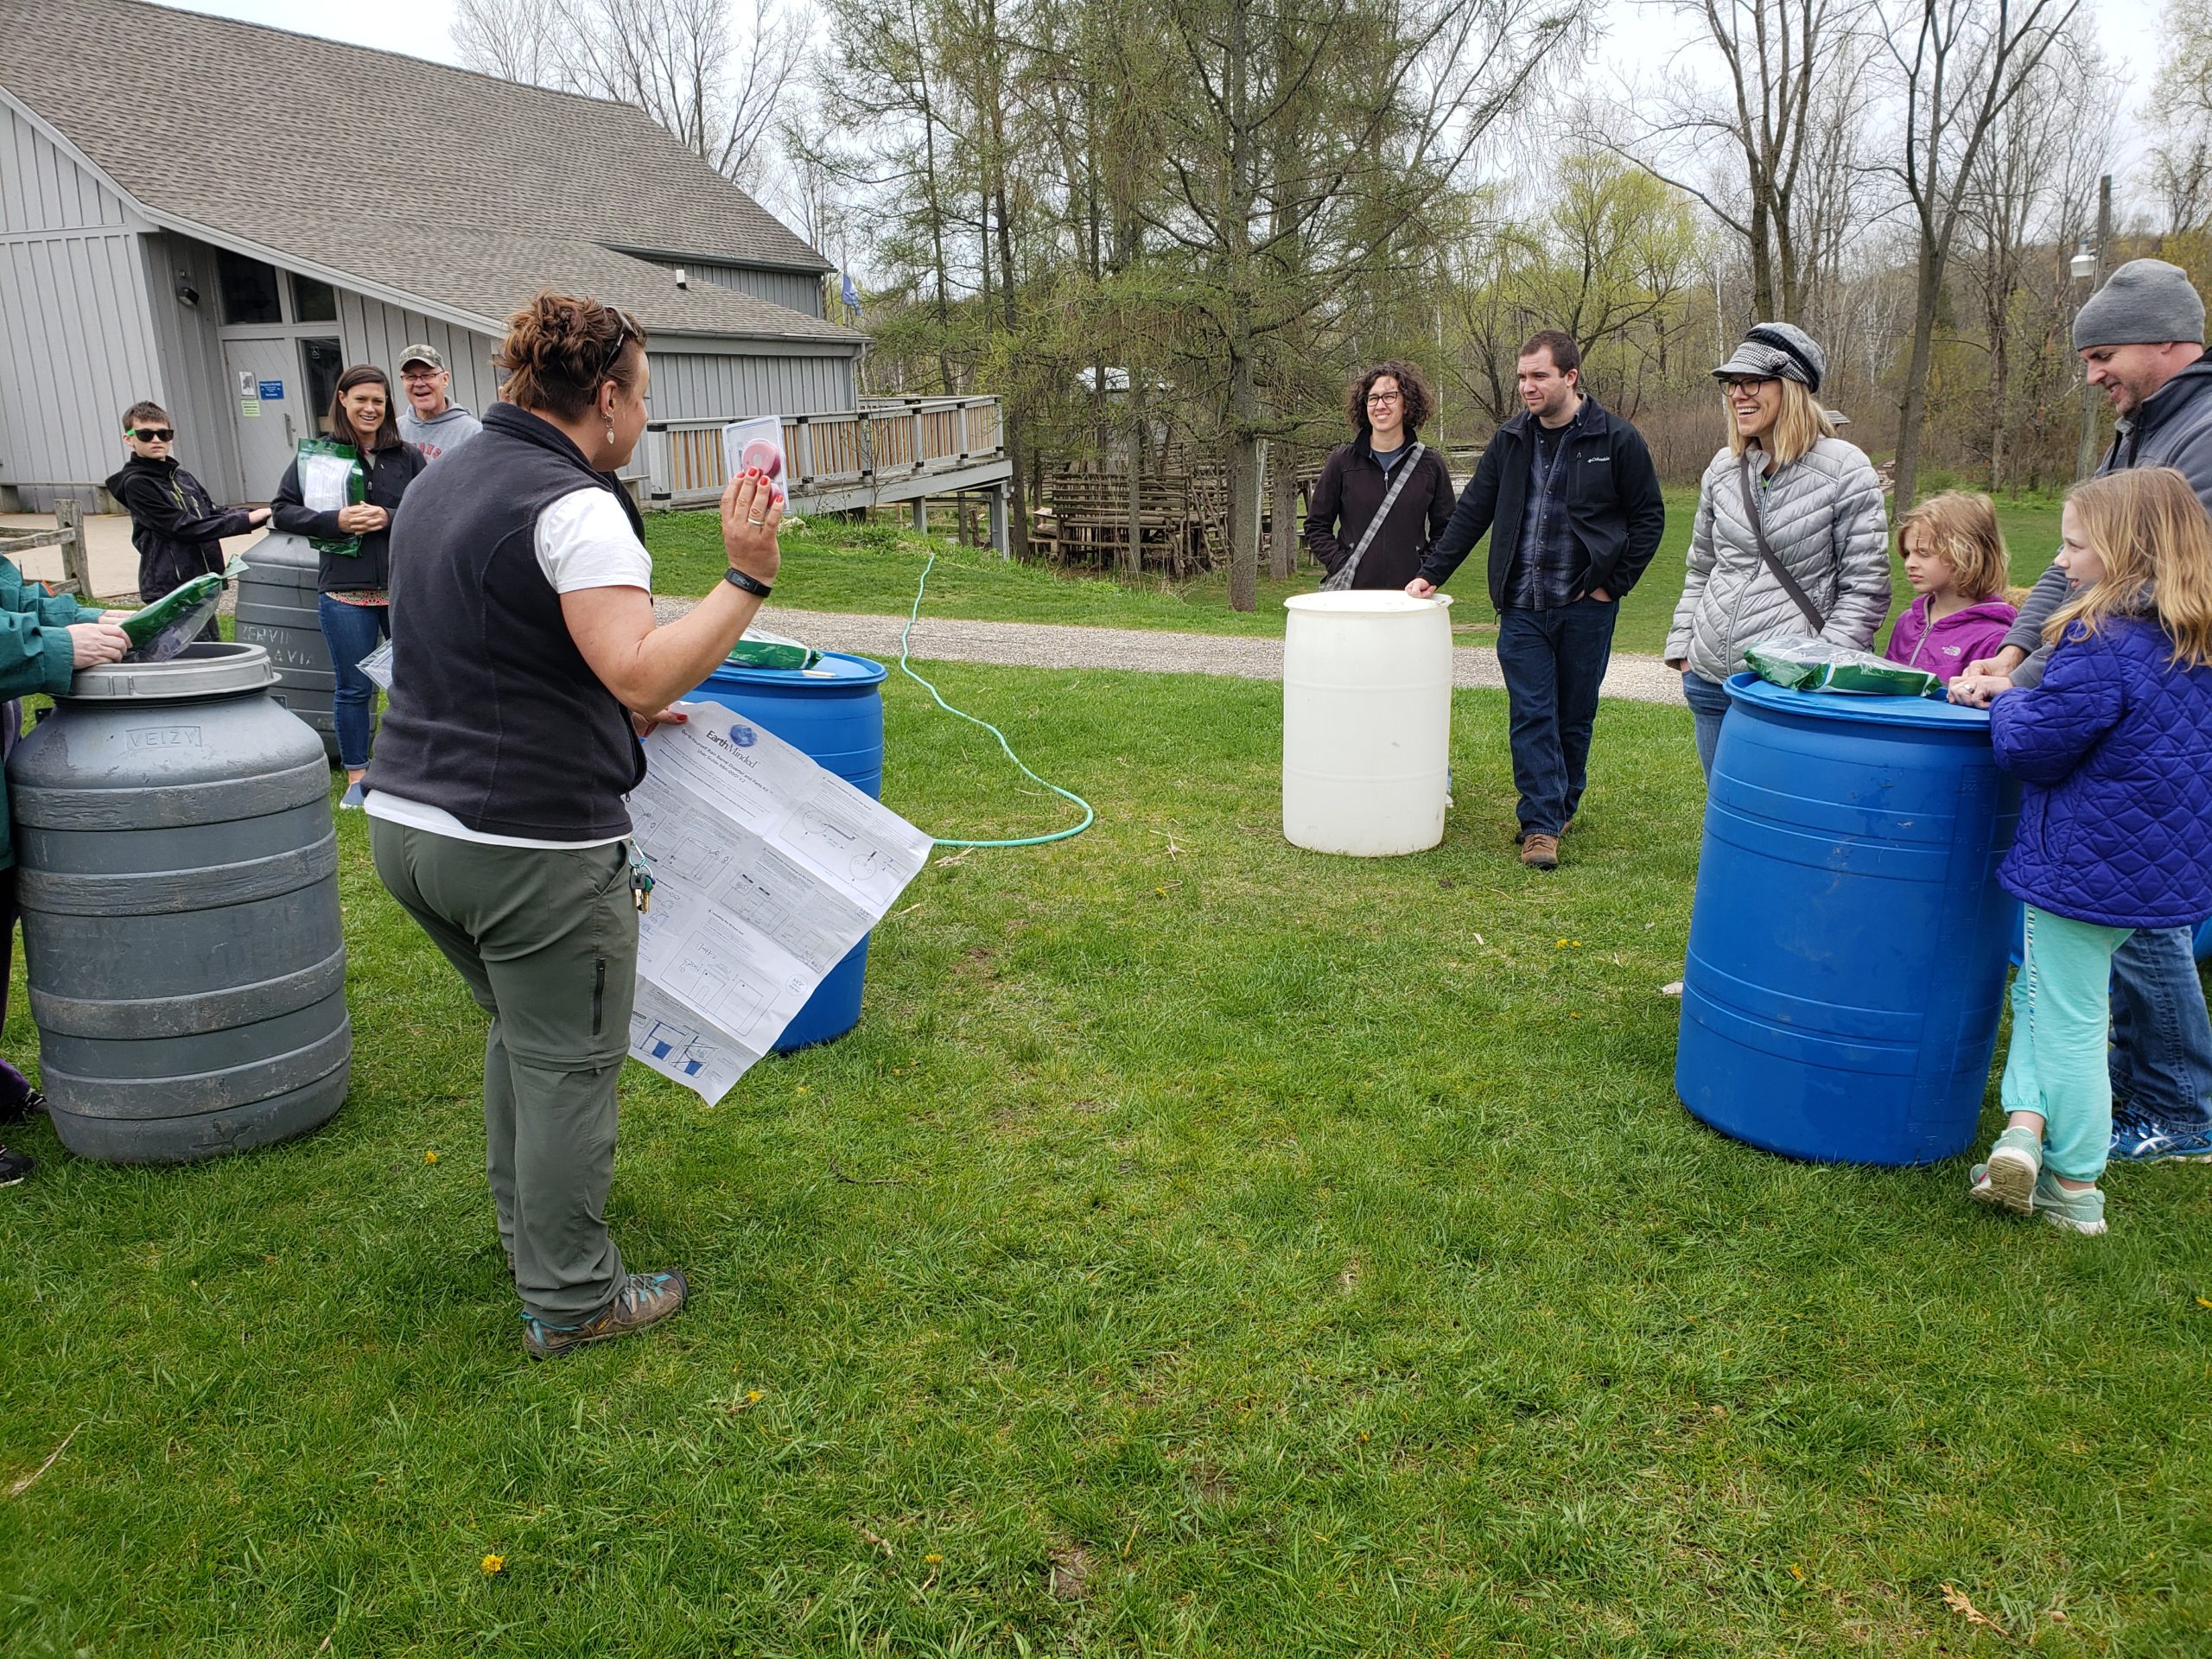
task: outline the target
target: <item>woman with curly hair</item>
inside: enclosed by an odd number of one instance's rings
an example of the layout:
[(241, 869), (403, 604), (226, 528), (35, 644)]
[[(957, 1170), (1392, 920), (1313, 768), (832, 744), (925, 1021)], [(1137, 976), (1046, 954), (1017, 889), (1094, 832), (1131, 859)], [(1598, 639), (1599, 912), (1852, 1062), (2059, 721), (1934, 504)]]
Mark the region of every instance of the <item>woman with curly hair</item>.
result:
[(1331, 454), (1313, 493), (1305, 531), (1306, 546), (1330, 575), (1325, 586), (1368, 589), (1400, 589), (1417, 574), (1422, 557), (1450, 518), (1455, 501), (1453, 484), (1443, 456), (1420, 442), (1417, 429), (1434, 409), (1433, 395), (1419, 369), (1408, 361), (1392, 359), (1369, 368), (1348, 391), (1346, 413), (1357, 435)]

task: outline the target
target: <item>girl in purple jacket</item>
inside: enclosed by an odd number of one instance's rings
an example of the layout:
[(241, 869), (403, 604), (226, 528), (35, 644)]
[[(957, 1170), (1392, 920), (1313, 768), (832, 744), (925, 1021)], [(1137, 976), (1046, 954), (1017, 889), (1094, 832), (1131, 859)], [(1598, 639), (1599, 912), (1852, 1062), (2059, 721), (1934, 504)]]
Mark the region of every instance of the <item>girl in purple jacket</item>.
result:
[(2110, 1137), (2111, 1095), (2107, 1058), (2110, 957), (2134, 929), (2193, 925), (2212, 914), (2212, 522), (2183, 475), (2169, 468), (2119, 471), (2077, 486), (2065, 505), (2059, 558), (2074, 593), (2044, 629), (2056, 645), (2039, 687), (2002, 691), (1991, 704), (1991, 734), (1999, 763), (2023, 780), (2018, 829), (1998, 880), (2025, 905), (2025, 952), (2012, 988), (2013, 1027), (2000, 1090), (2008, 1124), (1971, 1178), (1974, 1198), (2092, 1236), (2107, 1231), (2100, 1178)]
[(2009, 561), (1993, 504), (1987, 495), (1948, 491), (1919, 504), (1901, 518), (1897, 532), (1904, 569), (1916, 597), (1895, 623), (1885, 653), (1887, 659), (1934, 673), (1947, 683), (1964, 671), (1968, 664), (1994, 655), (2018, 615), (2013, 607), (1998, 596), (2009, 579)]

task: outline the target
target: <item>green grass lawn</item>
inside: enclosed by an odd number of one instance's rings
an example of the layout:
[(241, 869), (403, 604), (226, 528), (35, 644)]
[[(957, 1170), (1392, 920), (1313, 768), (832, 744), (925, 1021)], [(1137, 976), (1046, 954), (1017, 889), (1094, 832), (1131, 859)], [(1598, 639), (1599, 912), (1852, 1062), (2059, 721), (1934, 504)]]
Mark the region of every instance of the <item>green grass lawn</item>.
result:
[[(1589, 801), (1555, 877), (1513, 865), (1500, 696), (1463, 692), (1454, 706), (1458, 809), (1437, 851), (1369, 863), (1302, 854), (1278, 836), (1279, 690), (1244, 681), (944, 666), (947, 696), (1001, 724), (1031, 764), (1098, 804), (1098, 829), (1057, 848), (940, 858), (876, 933), (863, 1026), (838, 1044), (761, 1065), (717, 1109), (632, 1066), (611, 1218), (634, 1266), (688, 1266), (696, 1301), (666, 1328), (543, 1366), (525, 1361), (480, 1168), (480, 1020), (455, 979), (376, 884), (359, 814), (340, 817), (357, 1049), (350, 1102), (326, 1130), (290, 1146), (184, 1169), (110, 1169), (68, 1159), (42, 1122), (9, 1136), (45, 1160), (31, 1183), (1, 1195), (0, 1650), (12, 1656), (527, 1655), (1992, 1656), (2025, 1650), (1947, 1609), (1946, 1584), (2045, 1656), (2202, 1655), (2212, 1603), (2212, 1176), (2171, 1166), (2113, 1175), (2111, 1237), (2087, 1242), (1971, 1206), (1961, 1161), (1918, 1173), (1805, 1167), (1727, 1142), (1688, 1119), (1671, 1093), (1677, 971), (1690, 902), (1701, 791), (1681, 710), (1608, 703)], [(893, 678), (886, 799), (938, 835), (1027, 834), (1067, 821), (977, 734)], [(12, 1052), (30, 1047), (18, 976)]]
[[(1283, 598), (1317, 588), (1319, 570), (1309, 565), (1294, 582), (1261, 582), (1256, 608), (1249, 613), (1229, 609), (1225, 573), (1216, 572), (1178, 584), (1154, 575), (1127, 586), (1103, 575), (1012, 563), (936, 536), (929, 539), (822, 519), (785, 537), (785, 563), (777, 583), (777, 602), (796, 609), (901, 614), (910, 607), (929, 550), (939, 556), (929, 579), (926, 613), (933, 616), (1280, 637), (1284, 627)], [(1614, 642), (1618, 651), (1660, 652), (1681, 590), (1697, 496), (1694, 489), (1669, 489), (1666, 537), (1649, 569), (1624, 601)], [(716, 519), (708, 513), (656, 514), (647, 521), (658, 592), (696, 595), (709, 590), (724, 566)], [(2057, 545), (2058, 497), (2048, 494), (1999, 499), (1999, 511), (2018, 582), (2027, 585), (2046, 567)], [(1456, 597), (1454, 622), (1463, 643), (1487, 643), (1496, 626), (1484, 585), (1487, 539), (1477, 548), (1448, 588)], [(1892, 547), (1895, 608), (1901, 609), (1912, 597)]]

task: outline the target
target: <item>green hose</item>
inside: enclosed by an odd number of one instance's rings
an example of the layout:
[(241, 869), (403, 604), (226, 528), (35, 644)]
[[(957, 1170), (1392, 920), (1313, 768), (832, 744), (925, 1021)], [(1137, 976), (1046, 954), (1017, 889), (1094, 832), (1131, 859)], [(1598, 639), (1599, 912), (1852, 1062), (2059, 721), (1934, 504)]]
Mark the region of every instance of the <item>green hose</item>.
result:
[(1007, 758), (1029, 779), (1078, 806), (1083, 811), (1083, 820), (1073, 827), (1049, 834), (1007, 840), (974, 840), (933, 837), (935, 846), (952, 848), (1013, 848), (1043, 845), (1066, 840), (1083, 833), (1093, 824), (1096, 816), (1091, 805), (1082, 798), (1036, 775), (1014, 752), (1002, 733), (995, 727), (948, 703), (933, 684), (912, 669), (908, 658), (908, 639), (918, 618), (928, 577), (937, 555), (932, 550), (922, 574), (907, 623), (902, 631), (899, 666), (905, 674), (926, 689), (941, 709), (981, 727), (996, 738)]

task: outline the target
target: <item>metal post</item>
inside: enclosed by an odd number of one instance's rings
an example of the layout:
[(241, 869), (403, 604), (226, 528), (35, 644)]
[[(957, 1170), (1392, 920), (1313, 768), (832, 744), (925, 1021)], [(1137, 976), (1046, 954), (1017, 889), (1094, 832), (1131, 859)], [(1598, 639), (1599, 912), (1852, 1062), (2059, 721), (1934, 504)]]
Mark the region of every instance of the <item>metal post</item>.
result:
[(989, 535), (992, 547), (1001, 559), (1010, 558), (1008, 486), (1001, 482), (990, 492), (988, 512)]
[[(2087, 479), (2096, 463), (2098, 451), (2100, 392), (2084, 379), (2076, 481)], [(2104, 175), (2100, 181), (2097, 232), (2094, 251), (2095, 263), (2090, 289), (2092, 296), (2101, 285), (2107, 274), (2112, 219), (2112, 175)]]
[(927, 498), (924, 496), (913, 499), (912, 511), (912, 526), (916, 533), (926, 533), (928, 528), (927, 508)]

